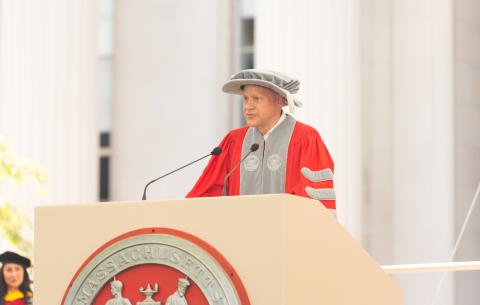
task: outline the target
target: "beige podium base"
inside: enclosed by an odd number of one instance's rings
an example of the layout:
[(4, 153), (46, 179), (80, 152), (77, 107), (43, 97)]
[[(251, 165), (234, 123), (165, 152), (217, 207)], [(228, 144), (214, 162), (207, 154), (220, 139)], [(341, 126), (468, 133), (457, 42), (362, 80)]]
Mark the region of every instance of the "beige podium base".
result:
[(401, 290), (375, 262), (351, 237), (326, 209), (316, 201), (300, 197), (282, 194), (278, 195), (219, 197), (157, 201), (124, 202), (61, 206), (45, 206), (36, 208), (35, 241), (35, 303), (39, 305), (60, 304), (69, 283), (83, 262), (103, 244), (124, 233), (142, 228), (171, 228), (191, 234), (210, 244), (224, 256), (239, 274), (252, 305), (302, 305), (335, 304), (402, 305)]

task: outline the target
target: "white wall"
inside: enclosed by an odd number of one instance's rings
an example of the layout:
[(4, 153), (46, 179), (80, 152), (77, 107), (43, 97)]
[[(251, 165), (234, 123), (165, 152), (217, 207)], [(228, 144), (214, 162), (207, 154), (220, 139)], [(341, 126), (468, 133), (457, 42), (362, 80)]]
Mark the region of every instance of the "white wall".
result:
[[(231, 10), (229, 1), (221, 0), (195, 1), (119, 0), (116, 4), (114, 65), (113, 78), (112, 179), (112, 200), (140, 199), (146, 182), (171, 170), (210, 152), (220, 141), (229, 128), (230, 97), (220, 92), (222, 84), (230, 76), (233, 61), (231, 56), (232, 40)], [(200, 174), (206, 160), (152, 185), (146, 198), (155, 199), (182, 197), (189, 191)]]

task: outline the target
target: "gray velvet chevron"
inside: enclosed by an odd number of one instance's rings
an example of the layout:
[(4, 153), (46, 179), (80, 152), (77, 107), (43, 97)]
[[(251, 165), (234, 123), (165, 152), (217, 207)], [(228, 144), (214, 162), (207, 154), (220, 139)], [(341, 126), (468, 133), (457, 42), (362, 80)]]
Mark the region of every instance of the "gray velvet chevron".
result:
[(331, 188), (325, 188), (317, 189), (310, 187), (306, 186), (305, 190), (308, 196), (313, 199), (320, 200), (335, 200), (336, 198), (335, 190)]
[(313, 171), (306, 167), (301, 168), (301, 172), (305, 178), (313, 182), (320, 182), (324, 181), (333, 180), (333, 173), (331, 169), (329, 168), (324, 169), (319, 171)]

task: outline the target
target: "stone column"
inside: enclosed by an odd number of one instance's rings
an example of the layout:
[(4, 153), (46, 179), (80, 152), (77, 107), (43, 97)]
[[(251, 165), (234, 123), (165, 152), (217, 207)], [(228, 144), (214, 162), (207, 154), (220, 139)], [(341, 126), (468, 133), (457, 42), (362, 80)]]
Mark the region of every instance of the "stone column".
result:
[[(453, 214), (454, 200), (453, 105), (453, 2), (449, 0), (433, 1), (386, 1), (368, 0), (363, 3), (364, 32), (365, 39), (363, 72), (364, 86), (364, 141), (365, 187), (366, 201), (364, 218), (365, 246), (381, 264), (400, 264), (447, 261), (453, 246), (454, 219)], [(439, 280), (440, 274), (422, 274), (418, 275), (404, 275), (395, 277), (405, 291), (405, 304), (430, 304)], [(450, 277), (444, 284), (436, 304), (453, 304), (453, 286)]]
[[(43, 201), (49, 203), (66, 203), (95, 202), (97, 198), (97, 188), (98, 158), (97, 154), (98, 140), (96, 109), (97, 101), (97, 31), (98, 5), (97, 1), (73, 0), (69, 1), (57, 0), (34, 1), (28, 0), (1, 0), (0, 14), (0, 133), (10, 139), (16, 154), (41, 162), (46, 168), (49, 175), (49, 195)], [(19, 201), (31, 212), (34, 204), (38, 202), (32, 188), (20, 195)]]

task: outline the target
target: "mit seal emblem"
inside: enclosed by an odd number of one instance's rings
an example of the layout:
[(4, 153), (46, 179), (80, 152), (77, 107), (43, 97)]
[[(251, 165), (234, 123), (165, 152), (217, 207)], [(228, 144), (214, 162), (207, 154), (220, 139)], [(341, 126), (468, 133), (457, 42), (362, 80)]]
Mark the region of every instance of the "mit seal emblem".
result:
[(121, 235), (107, 243), (90, 256), (77, 272), (64, 295), (61, 305), (250, 305), (245, 289), (234, 269), (222, 255), (207, 243), (187, 233), (170, 229), (155, 228), (153, 229), (141, 229)]

